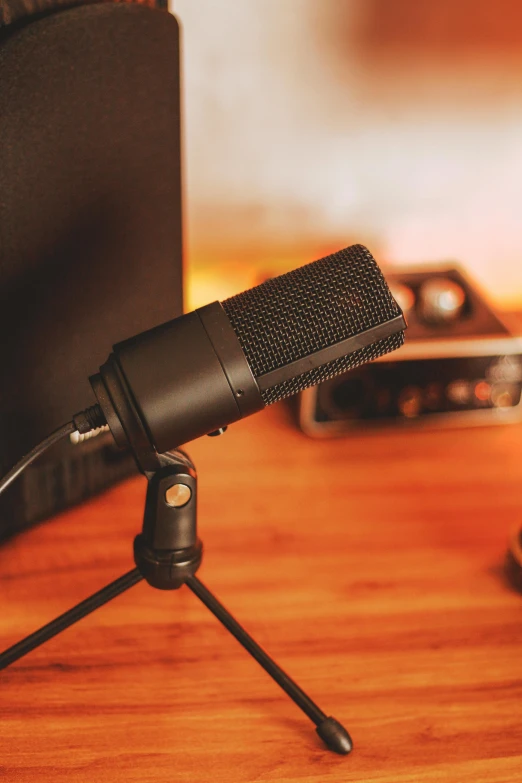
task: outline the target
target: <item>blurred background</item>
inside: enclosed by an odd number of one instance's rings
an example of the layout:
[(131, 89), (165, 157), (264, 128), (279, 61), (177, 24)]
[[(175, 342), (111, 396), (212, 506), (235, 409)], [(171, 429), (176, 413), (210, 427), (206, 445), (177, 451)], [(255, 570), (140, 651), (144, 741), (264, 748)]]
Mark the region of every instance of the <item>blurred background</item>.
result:
[(522, 4), (516, 0), (439, 0), (434, 4), (413, 0), (199, 0), (174, 0), (171, 5), (183, 28), (186, 263), (189, 272), (186, 308), (247, 288), (266, 275), (288, 269), (354, 242), (366, 243), (382, 264), (415, 265), (437, 261), (458, 261), (484, 287), (498, 306), (514, 309), (522, 304), (522, 229)]

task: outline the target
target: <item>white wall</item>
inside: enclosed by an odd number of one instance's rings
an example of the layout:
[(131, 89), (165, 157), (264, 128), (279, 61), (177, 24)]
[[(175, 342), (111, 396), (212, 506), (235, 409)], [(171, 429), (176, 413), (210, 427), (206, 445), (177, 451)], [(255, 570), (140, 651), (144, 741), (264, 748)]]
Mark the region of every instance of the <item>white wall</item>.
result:
[(309, 250), (308, 261), (317, 247), (336, 247), (352, 241), (364, 241), (382, 258), (402, 263), (458, 258), (504, 304), (522, 303), (522, 65), (515, 53), (481, 52), (470, 58), (453, 51), (446, 57), (407, 52), (383, 53), (366, 45), (364, 35), (366, 0), (177, 0), (174, 9), (183, 26), (186, 176), (189, 257), (198, 266), (225, 257), (259, 259)]

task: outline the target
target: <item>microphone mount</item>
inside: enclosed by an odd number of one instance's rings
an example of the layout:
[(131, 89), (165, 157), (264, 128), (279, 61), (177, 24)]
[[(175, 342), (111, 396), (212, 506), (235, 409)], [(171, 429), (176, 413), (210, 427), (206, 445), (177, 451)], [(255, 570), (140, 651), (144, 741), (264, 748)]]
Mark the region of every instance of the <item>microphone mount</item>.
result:
[(245, 630), (196, 575), (202, 559), (203, 545), (197, 534), (197, 475), (194, 465), (184, 452), (176, 451), (158, 454), (144, 447), (135, 458), (148, 482), (141, 534), (136, 536), (134, 543), (135, 568), (10, 648), (0, 654), (0, 670), (5, 668), (106, 603), (144, 579), (153, 587), (162, 590), (176, 590), (186, 585), (262, 667), (316, 726), (316, 732), (330, 750), (343, 755), (350, 753), (353, 746), (351, 738), (346, 730), (335, 718), (326, 715), (310, 697), (281, 668)]

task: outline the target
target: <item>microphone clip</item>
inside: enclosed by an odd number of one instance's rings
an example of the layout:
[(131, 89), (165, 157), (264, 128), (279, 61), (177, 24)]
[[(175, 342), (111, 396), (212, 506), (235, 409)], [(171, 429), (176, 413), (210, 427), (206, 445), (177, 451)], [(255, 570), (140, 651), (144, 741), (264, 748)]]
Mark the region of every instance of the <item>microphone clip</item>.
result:
[(145, 473), (148, 481), (142, 531), (134, 540), (134, 558), (136, 566), (143, 577), (152, 587), (164, 590), (178, 589), (196, 572), (201, 563), (203, 547), (197, 536), (197, 475), (193, 464), (183, 452), (168, 452), (158, 456), (160, 467), (155, 471)]

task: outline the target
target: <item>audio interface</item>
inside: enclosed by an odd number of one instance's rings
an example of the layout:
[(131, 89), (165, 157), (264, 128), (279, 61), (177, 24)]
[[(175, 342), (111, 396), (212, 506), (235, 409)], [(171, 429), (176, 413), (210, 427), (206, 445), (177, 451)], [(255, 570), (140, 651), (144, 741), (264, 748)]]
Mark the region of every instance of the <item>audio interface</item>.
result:
[(458, 267), (438, 267), (399, 271), (387, 276), (390, 288), (408, 320), (405, 343), (400, 350), (303, 392), (299, 402), (299, 421), (301, 429), (310, 436), (321, 437), (341, 435), (353, 429), (397, 425), (461, 426), (505, 423), (522, 420), (522, 337), (518, 336), (516, 326), (496, 313), (471, 280)]

